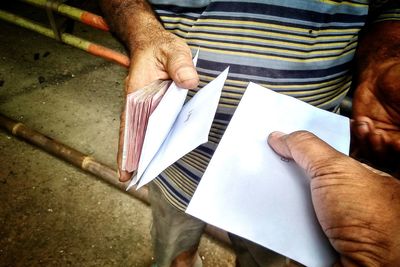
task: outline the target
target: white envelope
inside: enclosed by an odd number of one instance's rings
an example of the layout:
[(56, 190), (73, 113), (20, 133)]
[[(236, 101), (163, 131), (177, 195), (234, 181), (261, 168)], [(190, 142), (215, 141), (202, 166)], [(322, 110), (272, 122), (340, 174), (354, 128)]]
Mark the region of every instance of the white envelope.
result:
[(293, 163), (280, 158), (267, 144), (267, 136), (274, 131), (280, 131), (288, 133), (298, 130), (309, 130), (341, 152), (348, 154), (350, 140), (349, 127), (349, 119), (314, 107), (291, 97), (279, 94), (255, 84), (250, 83), (232, 119), (213, 156), (187, 209), (187, 213), (215, 226), (243, 237), (295, 260), (307, 266), (316, 267), (332, 266), (336, 256), (318, 223), (313, 208), (310, 194), (309, 181), (301, 170)]
[(158, 176), (165, 169), (183, 156), (207, 141), (212, 122), (216, 112), (223, 87), (228, 74), (229, 68), (227, 68), (216, 78), (201, 89), (182, 107), (183, 102), (182, 98), (182, 90), (187, 90), (174, 87), (169, 88), (158, 106), (151, 116), (149, 120), (137, 174), (128, 186), (127, 191), (132, 186), (137, 184), (137, 189), (148, 183)]

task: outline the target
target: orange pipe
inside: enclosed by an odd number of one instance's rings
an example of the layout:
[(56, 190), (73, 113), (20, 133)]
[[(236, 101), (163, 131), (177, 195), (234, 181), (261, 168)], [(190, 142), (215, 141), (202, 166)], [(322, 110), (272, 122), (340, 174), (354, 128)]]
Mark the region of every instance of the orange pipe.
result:
[(89, 12), (84, 11), (81, 15), (80, 20), (83, 23), (91, 26), (104, 31), (109, 31), (110, 29), (103, 17), (99, 16)]
[(121, 65), (127, 68), (129, 67), (130, 63), (130, 61), (128, 57), (123, 54), (120, 53), (106, 47), (98, 45), (94, 43), (90, 43), (87, 49), (87, 52), (93, 55), (99, 56), (108, 60), (112, 61)]

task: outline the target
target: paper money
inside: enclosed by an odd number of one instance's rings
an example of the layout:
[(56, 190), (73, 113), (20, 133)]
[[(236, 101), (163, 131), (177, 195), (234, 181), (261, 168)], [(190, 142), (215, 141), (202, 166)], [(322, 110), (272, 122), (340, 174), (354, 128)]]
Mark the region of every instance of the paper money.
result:
[(122, 170), (130, 172), (133, 172), (137, 170), (141, 152), (143, 145), (148, 120), (151, 114), (156, 108), (172, 81), (158, 80), (149, 85), (133, 92), (127, 95), (125, 111), (125, 122), (124, 137), (122, 157)]

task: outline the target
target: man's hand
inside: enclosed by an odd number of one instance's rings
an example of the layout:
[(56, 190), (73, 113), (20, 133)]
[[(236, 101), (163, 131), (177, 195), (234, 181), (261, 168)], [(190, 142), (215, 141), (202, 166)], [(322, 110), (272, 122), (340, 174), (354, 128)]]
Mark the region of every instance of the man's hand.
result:
[(359, 145), (368, 150), (376, 152), (380, 155), (393, 151), (400, 152), (400, 58), (398, 63), (393, 63), (388, 66), (381, 66), (370, 73), (371, 77), (359, 85), (354, 96), (353, 107), (353, 121), (352, 123), (354, 135), (359, 139)]
[[(129, 51), (131, 62), (128, 75), (125, 81), (125, 95), (145, 86), (158, 79), (164, 80), (171, 79), (180, 87), (188, 89), (193, 89), (198, 86), (199, 80), (196, 70), (193, 65), (191, 52), (188, 46), (182, 39), (167, 31), (163, 27), (156, 17), (151, 7), (146, 0), (101, 0), (100, 3), (103, 11), (112, 29), (124, 43)], [(121, 165), (125, 119), (125, 112), (123, 111), (121, 115), (120, 134), (117, 159), (118, 163), (120, 181), (123, 182), (129, 180), (132, 174), (122, 170)]]
[[(195, 67), (193, 65), (191, 52), (187, 44), (180, 38), (162, 29), (160, 32), (153, 32), (151, 37), (143, 39), (136, 45), (131, 57), (131, 63), (128, 76), (125, 81), (125, 91), (126, 95), (136, 90), (145, 86), (158, 79), (164, 80), (171, 79), (180, 87), (188, 89), (193, 89), (198, 86), (199, 80)], [(122, 155), (125, 120), (125, 111), (122, 111), (120, 121), (120, 135), (117, 159), (119, 170), (120, 181), (123, 182), (129, 180), (132, 174), (121, 169)]]
[(394, 155), (400, 155), (400, 22), (392, 22), (388, 21), (378, 23), (372, 26), (360, 41), (359, 47), (357, 53), (357, 72), (356, 82), (357, 86), (353, 101), (353, 113), (352, 130), (356, 139), (356, 149), (360, 152), (355, 156), (367, 157), (372, 154), (377, 158), (381, 158), (385, 156), (394, 157)]
[(268, 139), (269, 145), (281, 156), (294, 160), (307, 174), (311, 178), (310, 186), (314, 208), (319, 222), (323, 230), (329, 239), (331, 244), (340, 255), (339, 266), (400, 266), (400, 182), (391, 176), (375, 173), (366, 168), (358, 162), (338, 152), (314, 135), (308, 132), (301, 131), (287, 135), (277, 132), (272, 133)]

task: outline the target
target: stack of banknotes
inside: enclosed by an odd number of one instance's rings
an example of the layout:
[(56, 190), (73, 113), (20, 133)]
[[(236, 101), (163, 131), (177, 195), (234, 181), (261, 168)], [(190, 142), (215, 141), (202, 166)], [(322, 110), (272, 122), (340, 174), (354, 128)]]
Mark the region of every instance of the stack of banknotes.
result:
[(125, 120), (124, 139), (122, 157), (122, 170), (130, 172), (134, 172), (137, 170), (143, 145), (148, 120), (153, 111), (155, 110), (172, 81), (158, 80), (149, 85), (133, 92), (127, 95), (125, 111)]

